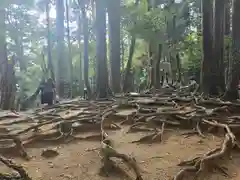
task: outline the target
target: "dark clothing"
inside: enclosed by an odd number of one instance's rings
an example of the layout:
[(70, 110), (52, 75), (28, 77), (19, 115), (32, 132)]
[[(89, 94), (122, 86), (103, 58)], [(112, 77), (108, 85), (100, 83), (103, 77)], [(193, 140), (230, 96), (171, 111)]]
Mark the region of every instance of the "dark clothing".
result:
[(169, 81), (168, 78), (169, 74), (166, 72), (165, 77), (166, 75), (166, 79), (167, 85)]
[(41, 104), (45, 104), (52, 105), (53, 103), (53, 92), (44, 92), (46, 93), (41, 93)]
[(84, 98), (85, 100), (89, 97), (88, 96), (87, 88), (84, 88)]
[(41, 104), (43, 104), (48, 103), (46, 104), (51, 105), (53, 104), (54, 94), (54, 90), (55, 86), (53, 82), (47, 81), (49, 82), (43, 82), (40, 87), (41, 93)]
[(54, 83), (50, 82), (44, 82), (43, 84), (42, 82), (40, 89), (41, 87), (41, 92), (45, 93), (49, 92), (53, 92), (53, 90), (55, 87)]

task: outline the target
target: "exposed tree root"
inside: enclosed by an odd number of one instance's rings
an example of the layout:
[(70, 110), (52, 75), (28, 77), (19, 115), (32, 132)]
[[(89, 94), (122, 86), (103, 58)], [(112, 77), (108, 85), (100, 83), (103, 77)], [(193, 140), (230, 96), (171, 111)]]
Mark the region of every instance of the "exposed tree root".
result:
[(18, 165), (17, 165), (10, 160), (5, 158), (2, 156), (0, 156), (0, 161), (8, 167), (18, 172), (20, 177), (25, 180), (32, 180), (28, 175), (27, 173), (22, 166)]
[(30, 156), (27, 153), (24, 147), (23, 146), (22, 141), (17, 136), (11, 135), (0, 135), (0, 139), (12, 139), (15, 144), (15, 146), (14, 147), (10, 147), (5, 149), (4, 148), (0, 150), (0, 152), (5, 150), (5, 152), (10, 150), (11, 149), (15, 149), (12, 151), (18, 152), (21, 157), (27, 160), (30, 160)]
[[(30, 147), (39, 142), (44, 143), (67, 143), (77, 141), (101, 141), (104, 166), (107, 167), (111, 157), (116, 157), (121, 159), (133, 168), (138, 179), (142, 179), (136, 162), (133, 158), (118, 152), (112, 146), (113, 142), (109, 136), (107, 131), (111, 131), (121, 129), (121, 125), (128, 125), (131, 133), (139, 131), (144, 132), (151, 132), (133, 143), (160, 143), (163, 139), (163, 135), (166, 125), (173, 130), (180, 129), (187, 131), (186, 136), (197, 135), (203, 139), (208, 134), (219, 134), (224, 132), (209, 131), (211, 130), (222, 130), (226, 133), (224, 141), (221, 148), (217, 148), (201, 157), (197, 157), (192, 160), (180, 163), (179, 165), (188, 167), (182, 170), (175, 176), (174, 180), (181, 180), (186, 175), (190, 174), (196, 177), (204, 176), (205, 170), (215, 170), (227, 176), (228, 176), (227, 170), (217, 163), (221, 159), (228, 157), (234, 147), (239, 149), (240, 146), (236, 139), (235, 135), (240, 134), (240, 116), (234, 113), (239, 111), (240, 103), (225, 102), (218, 99), (203, 99), (202, 95), (197, 95), (196, 92), (192, 93), (186, 92), (179, 92), (175, 89), (171, 88), (164, 88), (160, 90), (155, 90), (153, 95), (150, 90), (147, 94), (130, 93), (126, 96), (122, 97), (117, 97), (113, 100), (99, 101), (84, 101), (77, 99), (57, 104), (51, 107), (46, 107), (28, 115), (10, 117), (3, 115), (4, 118), (11, 118), (10, 121), (1, 120), (1, 129), (5, 134), (0, 136), (1, 139), (11, 139), (16, 145), (13, 147), (7, 147), (8, 144), (3, 141), (0, 141), (4, 148), (0, 148), (0, 152), (15, 148), (22, 157), (28, 158), (28, 154), (24, 148)], [(17, 131), (8, 130), (8, 125), (24, 123), (29, 126)], [(86, 132), (94, 132), (93, 135), (85, 135)]]
[(136, 141), (131, 142), (133, 143), (151, 143), (162, 142), (162, 138), (164, 130), (165, 124), (166, 123), (162, 123), (162, 127), (160, 131), (156, 129), (154, 133), (143, 137)]
[[(218, 161), (223, 159), (224, 158), (229, 157), (232, 150), (235, 145), (235, 136), (233, 135), (228, 127), (224, 125), (216, 123), (213, 124), (219, 126), (226, 128), (227, 128), (227, 132), (229, 130), (225, 136), (225, 138), (221, 148), (218, 148), (211, 151), (206, 154), (202, 157), (198, 157), (188, 161), (181, 162), (179, 165), (182, 166), (192, 166), (181, 170), (174, 178), (174, 180), (181, 180), (189, 173), (195, 173), (195, 179), (199, 179), (198, 178), (202, 179), (205, 173), (211, 170), (217, 170), (224, 174), (225, 176), (229, 176), (227, 172), (221, 167), (217, 164), (220, 162)], [(213, 123), (209, 122), (207, 122), (211, 124)]]
[(127, 156), (127, 155), (117, 152), (116, 150), (112, 148), (111, 143), (110, 145), (109, 141), (102, 141), (102, 145), (101, 152), (102, 159), (104, 172), (109, 172), (109, 167), (111, 167), (111, 163), (110, 158), (114, 157), (117, 158), (122, 159), (127, 165), (133, 169), (136, 175), (136, 180), (143, 180), (141, 174), (140, 175), (140, 170), (135, 159), (135, 158)]

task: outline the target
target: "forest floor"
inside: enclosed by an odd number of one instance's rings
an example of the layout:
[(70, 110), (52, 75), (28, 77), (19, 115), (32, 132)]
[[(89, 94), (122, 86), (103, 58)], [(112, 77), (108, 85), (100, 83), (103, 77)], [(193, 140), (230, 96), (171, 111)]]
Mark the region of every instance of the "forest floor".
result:
[[(0, 164), (0, 176), (13, 171), (6, 166), (14, 163), (22, 166), (32, 180), (95, 180), (135, 180), (137, 174), (137, 180), (186, 180), (192, 180), (194, 176), (202, 180), (240, 180), (240, 158), (238, 138), (238, 134), (240, 127), (240, 119), (238, 115), (240, 104), (220, 101), (221, 100), (206, 100), (193, 98), (178, 96), (167, 100), (163, 98), (154, 98), (149, 95), (139, 98), (135, 93), (134, 98), (115, 102), (106, 101), (100, 102), (91, 102), (75, 100), (57, 105), (53, 107), (28, 113), (13, 114), (8, 112), (0, 113), (0, 160), (5, 164)], [(63, 137), (61, 132), (68, 127), (58, 126), (65, 121), (71, 122), (71, 136)], [(50, 151), (49, 157), (42, 152)], [(204, 108), (203, 104), (208, 104), (208, 108)], [(7, 162), (7, 158), (15, 160)], [(215, 107), (209, 109), (209, 104)], [(106, 142), (110, 139), (112, 144)], [(104, 157), (108, 160), (103, 162)], [(23, 179), (29, 180), (27, 176)]]
[[(60, 145), (48, 146), (58, 151), (60, 155), (54, 158), (46, 159), (41, 156), (41, 153), (45, 145), (43, 144), (38, 147), (28, 149), (28, 151), (34, 158), (30, 161), (25, 161), (15, 157), (16, 162), (24, 166), (24, 167), (31, 177), (36, 180), (114, 180), (134, 180), (135, 176), (129, 168), (120, 161), (116, 163), (123, 171), (119, 169), (114, 172), (108, 177), (106, 177), (99, 175), (101, 164), (97, 148), (100, 148), (100, 142), (92, 142), (87, 141)], [(133, 154), (139, 163), (144, 180), (170, 180), (174, 174), (175, 174), (181, 169), (177, 165), (181, 161), (198, 156), (220, 145), (222, 142), (221, 138), (213, 136), (203, 139), (197, 136), (192, 136), (187, 138), (181, 135), (181, 132), (173, 132), (164, 136), (164, 142), (160, 144), (147, 145), (143, 144), (140, 145), (132, 144), (131, 141), (136, 140), (144, 134), (138, 133), (124, 135), (123, 130), (113, 134), (116, 143), (117, 142), (116, 146), (120, 152)], [(231, 170), (229, 173), (231, 177), (229, 178), (218, 173), (212, 174), (204, 178), (207, 180), (222, 180), (227, 179), (236, 180), (240, 180), (240, 173), (239, 169), (240, 163), (240, 155), (235, 154), (233, 159), (230, 163), (225, 165)], [(0, 164), (0, 172), (10, 172), (12, 170)]]

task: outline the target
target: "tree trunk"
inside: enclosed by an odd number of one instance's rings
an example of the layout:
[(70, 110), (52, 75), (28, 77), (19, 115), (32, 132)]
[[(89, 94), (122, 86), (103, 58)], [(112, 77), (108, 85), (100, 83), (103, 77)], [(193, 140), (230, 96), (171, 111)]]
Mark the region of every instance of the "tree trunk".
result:
[(1, 30), (0, 37), (0, 78), (1, 82), (0, 87), (0, 108), (5, 109), (10, 109), (11, 107), (11, 96), (13, 96), (14, 95), (12, 89), (13, 82), (12, 81), (12, 76), (11, 76), (13, 72), (11, 71), (14, 70), (10, 68), (11, 62), (10, 64), (7, 57), (6, 38), (6, 29), (5, 20), (6, 12), (4, 8), (0, 8), (0, 26)]
[(7, 59), (7, 55), (6, 57), (7, 51), (6, 53), (7, 49), (5, 47), (5, 55), (6, 59), (4, 65), (4, 72), (1, 78), (1, 98), (0, 105), (1, 109), (6, 110), (12, 109), (14, 108), (16, 91), (16, 81), (14, 67), (15, 63), (15, 59), (13, 57), (9, 62)]
[(225, 49), (225, 55), (226, 61), (224, 62), (227, 62), (226, 71), (227, 69), (225, 76), (226, 76), (225, 79), (225, 84), (227, 84), (228, 80), (231, 75), (230, 72), (231, 74), (231, 70), (232, 64), (231, 66), (232, 60), (230, 57), (230, 44), (229, 40), (230, 32), (230, 27), (231, 17), (230, 13), (231, 5), (230, 0), (226, 0), (225, 3), (225, 19), (224, 21), (225, 23), (224, 33), (226, 38), (227, 36), (227, 41), (224, 43), (226, 44)]
[(225, 1), (221, 0), (215, 0), (215, 4), (214, 9), (215, 7), (214, 16), (214, 50), (213, 48), (214, 55), (212, 60), (214, 63), (214, 67), (216, 68), (217, 78), (216, 86), (223, 92), (225, 91), (224, 71), (224, 17), (225, 17), (224, 13), (225, 7), (224, 8)]
[(127, 67), (126, 68), (124, 77), (123, 92), (126, 92), (130, 90), (130, 86), (129, 85), (130, 83), (129, 78), (131, 74), (132, 61), (134, 53), (135, 47), (136, 39), (135, 35), (132, 35), (131, 41), (130, 43), (129, 54), (127, 63)]
[[(136, 37), (133, 33), (132, 35), (129, 51), (129, 56), (126, 69), (125, 72), (124, 79), (123, 88), (123, 92), (125, 92), (129, 91), (128, 86), (130, 82), (128, 80), (131, 73), (132, 61), (134, 53), (136, 41)], [(140, 1), (141, 0), (136, 0), (135, 2), (135, 6), (139, 6), (138, 5)]]
[(125, 49), (124, 45), (125, 47), (124, 38), (123, 32), (121, 35), (121, 90), (123, 90), (124, 76), (124, 67), (125, 53)]
[[(122, 40), (121, 43), (121, 67), (122, 73), (124, 68), (124, 63), (125, 51), (124, 44), (124, 40)], [(122, 76), (122, 78), (123, 78), (123, 77)]]
[(231, 77), (228, 83), (227, 89), (225, 95), (225, 99), (230, 100), (235, 100), (239, 98), (238, 89), (239, 82), (240, 76), (240, 25), (239, 21), (240, 13), (240, 0), (234, 0), (233, 3), (233, 8), (232, 13), (233, 11), (232, 20), (232, 49), (233, 65), (231, 75)]
[(16, 33), (16, 36), (14, 40), (17, 51), (16, 53), (17, 55), (17, 59), (19, 63), (20, 69), (21, 72), (25, 72), (27, 68), (27, 67), (26, 63), (24, 59), (24, 55), (23, 53), (24, 53), (22, 40), (22, 36), (18, 36)]
[[(154, 46), (154, 42), (152, 41), (150, 41), (148, 45), (149, 46), (148, 49), (149, 56), (150, 62), (150, 70), (149, 68), (150, 72), (150, 77), (149, 88), (155, 87), (156, 89), (155, 85), (156, 79), (155, 80), (156, 76), (156, 69), (155, 64), (156, 64), (155, 60), (156, 56), (155, 58), (153, 51)], [(153, 5), (151, 0), (148, 0), (148, 4), (147, 7), (149, 12), (151, 10), (153, 6), (151, 5)]]
[(87, 89), (88, 97), (89, 99), (92, 95), (92, 94), (89, 82), (89, 48), (88, 50), (89, 42), (89, 37), (88, 24), (88, 20), (86, 14), (85, 4), (83, 2), (79, 2), (81, 3), (81, 8), (83, 24), (83, 28), (84, 42), (84, 77), (85, 85)]
[(84, 86), (83, 73), (82, 58), (82, 53), (80, 49), (81, 45), (81, 40), (82, 28), (81, 19), (82, 21), (81, 15), (79, 12), (78, 19), (78, 31), (77, 29), (78, 33), (77, 37), (78, 41), (79, 55), (80, 60), (79, 58), (79, 68), (80, 72), (79, 77), (80, 81), (79, 86), (80, 96), (83, 96), (84, 94)]
[(52, 59), (52, 48), (51, 41), (50, 26), (49, 8), (49, 3), (50, 2), (46, 1), (46, 12), (47, 28), (47, 44), (48, 60), (48, 71), (50, 71), (50, 75), (54, 82), (56, 81), (54, 73), (54, 69)]
[(177, 65), (178, 77), (177, 81), (180, 83), (182, 83), (182, 78), (181, 65), (181, 61), (179, 53), (177, 53), (176, 56)]
[(121, 77), (120, 68), (121, 64), (120, 51), (121, 50), (120, 45), (120, 0), (108, 0), (107, 2), (108, 6), (107, 7), (108, 11), (109, 29), (110, 49), (110, 55), (111, 71), (112, 89), (114, 93), (119, 93), (120, 91), (120, 85)]
[(155, 74), (156, 76), (155, 70), (156, 72), (155, 64), (154, 59), (155, 61), (155, 57), (153, 53), (153, 45), (152, 47), (153, 43), (151, 41), (148, 46), (149, 50), (148, 50), (150, 62), (150, 67), (149, 72), (150, 70), (149, 74), (150, 76), (149, 81), (150, 79), (149, 84), (149, 88), (150, 88), (154, 87), (155, 83)]
[(215, 79), (216, 78), (212, 77), (212, 69), (211, 62), (213, 57), (212, 53), (213, 41), (212, 35), (213, 31), (212, 25), (213, 9), (213, 4), (211, 0), (202, 0), (202, 20), (203, 44), (203, 56), (201, 72), (201, 88), (202, 92), (206, 95), (209, 95), (211, 87), (210, 88), (211, 84)]
[[(1, 31), (0, 36), (0, 78), (3, 75), (4, 71), (4, 64), (6, 61), (5, 47), (6, 49), (5, 45), (7, 44), (5, 44), (6, 40), (5, 37), (6, 39), (6, 35), (5, 18), (5, 9), (0, 7), (0, 27)], [(1, 91), (1, 86), (0, 89)]]
[(108, 96), (108, 76), (106, 54), (106, 7), (105, 0), (97, 0), (96, 3), (96, 52), (97, 72), (97, 97), (100, 98), (107, 98)]
[(59, 97), (64, 98), (70, 97), (69, 96), (69, 64), (66, 60), (65, 56), (65, 52), (64, 33), (64, 0), (56, 0), (56, 25), (57, 53), (58, 64), (57, 73), (58, 71), (57, 80), (57, 88), (59, 96)]
[(70, 90), (69, 94), (70, 98), (72, 98), (73, 84), (73, 71), (72, 56), (71, 44), (70, 35), (69, 19), (69, 1), (67, 0), (65, 0), (66, 13), (67, 29), (67, 33), (68, 49), (68, 60), (70, 68)]
[(158, 56), (156, 64), (156, 74), (155, 72), (156, 76), (155, 81), (156, 79), (155, 84), (156, 82), (155, 87), (159, 89), (160, 87), (160, 83), (161, 79), (160, 74), (160, 64), (162, 53), (162, 46), (160, 43), (158, 46)]

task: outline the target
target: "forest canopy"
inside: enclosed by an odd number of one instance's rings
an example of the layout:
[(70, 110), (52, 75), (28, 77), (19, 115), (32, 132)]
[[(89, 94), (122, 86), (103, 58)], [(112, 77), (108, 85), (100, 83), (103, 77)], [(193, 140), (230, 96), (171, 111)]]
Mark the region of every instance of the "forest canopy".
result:
[[(86, 86), (89, 97), (106, 97), (110, 94), (115, 93), (135, 91), (140, 92), (153, 87), (158, 89), (162, 86), (161, 79), (167, 71), (171, 83), (175, 86), (177, 82), (182, 85), (187, 85), (190, 77), (194, 76), (196, 81), (200, 86), (200, 91), (207, 95), (215, 95), (233, 99), (238, 98), (236, 83), (227, 85), (225, 81), (237, 72), (230, 67), (235, 63), (232, 51), (234, 42), (232, 36), (238, 36), (234, 33), (234, 13), (232, 13), (232, 34), (230, 29), (231, 19), (230, 20), (231, 2), (202, 2), (194, 0), (125, 0), (119, 1), (101, 0), (97, 2), (93, 0), (36, 0), (13, 0), (9, 1), (5, 0), (0, 3), (1, 15), (1, 52), (1, 90), (2, 94), (1, 100), (2, 108), (19, 107), (20, 104), (36, 104), (37, 90), (42, 79), (50, 77), (56, 82), (57, 95), (61, 98), (69, 98), (83, 95)], [(4, 102), (4, 99), (11, 99), (11, 102)], [(209, 79), (216, 83), (209, 83)], [(9, 84), (7, 88), (4, 84)]]

